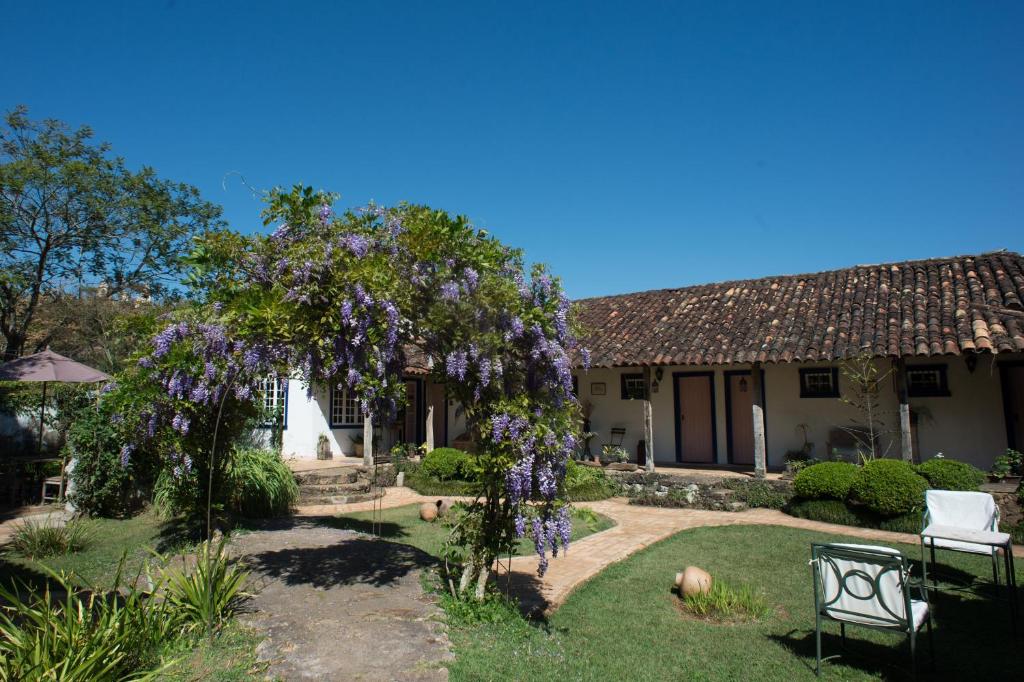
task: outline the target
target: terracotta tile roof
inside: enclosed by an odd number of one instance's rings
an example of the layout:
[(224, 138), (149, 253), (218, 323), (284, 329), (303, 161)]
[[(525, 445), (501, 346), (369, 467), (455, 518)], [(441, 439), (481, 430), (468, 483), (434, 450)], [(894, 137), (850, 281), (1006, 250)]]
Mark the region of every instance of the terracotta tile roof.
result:
[(1024, 310), (1024, 258), (1018, 253), (1005, 252), (862, 266), (812, 274), (780, 276), (578, 300), (577, 313), (585, 328), (594, 366), (665, 365), (834, 360), (869, 352), (877, 356), (929, 356), (969, 352), (1024, 352), (1024, 317), (1012, 312)]

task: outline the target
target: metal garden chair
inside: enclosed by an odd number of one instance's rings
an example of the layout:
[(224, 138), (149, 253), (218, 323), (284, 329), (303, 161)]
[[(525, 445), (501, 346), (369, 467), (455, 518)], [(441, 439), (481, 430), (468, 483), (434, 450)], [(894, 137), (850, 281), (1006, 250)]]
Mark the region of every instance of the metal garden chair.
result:
[[(911, 585), (907, 558), (896, 550), (884, 547), (850, 544), (812, 544), (812, 559), (816, 620), (816, 675), (820, 675), (822, 656), (821, 630), (824, 619), (839, 622), (844, 649), (846, 641), (846, 624), (852, 624), (870, 628), (904, 633), (908, 635), (913, 669), (916, 674), (916, 641), (918, 632), (926, 623), (933, 666), (934, 664), (931, 617), (926, 592), (920, 585)], [(918, 592), (919, 599), (912, 596), (912, 590)]]
[(610, 437), (608, 442), (603, 445), (605, 446), (622, 447), (627, 428), (621, 427), (614, 427), (610, 429)]

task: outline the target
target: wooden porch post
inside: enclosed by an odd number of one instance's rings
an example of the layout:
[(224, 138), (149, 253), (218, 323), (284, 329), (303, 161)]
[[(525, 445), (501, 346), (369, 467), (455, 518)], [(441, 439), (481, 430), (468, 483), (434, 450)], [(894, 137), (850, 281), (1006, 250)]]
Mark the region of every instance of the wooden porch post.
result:
[(434, 449), (434, 404), (428, 404), (425, 429), (426, 436), (425, 445), (425, 451), (429, 453)]
[(754, 362), (751, 371), (752, 408), (754, 448), (754, 472), (756, 478), (764, 478), (766, 474), (766, 458), (765, 425), (762, 392), (761, 362)]
[(910, 411), (907, 382), (905, 362), (901, 357), (893, 361), (896, 380), (896, 387), (899, 404), (899, 410), (901, 445), (901, 458), (907, 462), (913, 462), (913, 448)]
[(373, 444), (373, 431), (372, 414), (368, 413), (364, 415), (363, 434), (363, 461), (364, 466), (373, 466), (374, 461)]
[(645, 448), (646, 455), (645, 462), (645, 471), (652, 473), (655, 471), (654, 455), (652, 409), (650, 392), (651, 382), (651, 367), (645, 366), (643, 371), (644, 381), (643, 415)]

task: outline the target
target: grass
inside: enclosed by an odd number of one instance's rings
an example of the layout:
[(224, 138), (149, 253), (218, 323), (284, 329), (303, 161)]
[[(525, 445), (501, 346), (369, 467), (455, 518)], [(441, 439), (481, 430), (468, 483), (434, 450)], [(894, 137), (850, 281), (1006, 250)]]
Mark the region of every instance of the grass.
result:
[[(461, 623), (454, 619), (448, 631), (457, 656), (450, 666), (451, 680), (527, 679), (545, 681), (616, 679), (673, 680), (813, 680), (814, 646), (813, 596), (808, 562), (811, 542), (859, 540), (790, 528), (733, 526), (700, 528), (682, 532), (609, 567), (579, 588), (545, 623), (531, 624), (511, 613), (487, 622)], [(936, 656), (941, 679), (996, 679), (1017, 668), (1017, 645), (1010, 635), (1009, 609), (1006, 603), (961, 592), (944, 592), (934, 599)], [(764, 598), (769, 611), (756, 621), (716, 624), (679, 613), (678, 598), (671, 590), (676, 572), (689, 564), (698, 565), (729, 585), (748, 585)], [(902, 677), (910, 665), (905, 640), (899, 636), (852, 626), (848, 628), (849, 654), (823, 665), (828, 679), (854, 680)], [(987, 560), (945, 552), (939, 555), (945, 573), (962, 579), (991, 576)], [(826, 625), (825, 655), (841, 653), (837, 625)], [(921, 643), (922, 677), (927, 677), (927, 640)], [(898, 546), (911, 557), (920, 557), (919, 546)]]
[(8, 582), (9, 576), (30, 573), (42, 573), (42, 564), (56, 571), (73, 572), (83, 582), (98, 588), (108, 588), (112, 586), (118, 565), (123, 553), (127, 552), (124, 575), (134, 575), (142, 566), (144, 561), (150, 557), (147, 547), (163, 552), (173, 551), (189, 547), (192, 543), (173, 522), (166, 521), (154, 512), (148, 512), (129, 519), (96, 519), (89, 521), (89, 543), (81, 551), (38, 559), (25, 558), (8, 549), (0, 558), (0, 581)]
[(769, 614), (771, 609), (764, 597), (747, 584), (735, 588), (720, 580), (714, 580), (708, 593), (698, 593), (684, 596), (683, 603), (687, 611), (698, 617), (722, 621), (728, 621), (763, 618)]
[(244, 682), (261, 677), (268, 664), (257, 659), (256, 650), (263, 638), (254, 630), (236, 621), (227, 624), (213, 640), (200, 636), (193, 642), (186, 639), (177, 641), (168, 646), (163, 655), (176, 662), (158, 675), (155, 679), (177, 682), (192, 682), (198, 680), (217, 682)]
[[(380, 533), (386, 539), (416, 547), (434, 556), (439, 556), (449, 530), (443, 523), (437, 522), (430, 523), (422, 521), (419, 517), (419, 505), (415, 504), (382, 510)], [(573, 530), (571, 540), (577, 540), (615, 525), (609, 518), (586, 510), (573, 509)], [(358, 512), (337, 517), (331, 522), (332, 526), (369, 533), (373, 531), (372, 524), (373, 514), (369, 512)], [(532, 543), (521, 541), (518, 548), (517, 555), (525, 555), (533, 553)]]

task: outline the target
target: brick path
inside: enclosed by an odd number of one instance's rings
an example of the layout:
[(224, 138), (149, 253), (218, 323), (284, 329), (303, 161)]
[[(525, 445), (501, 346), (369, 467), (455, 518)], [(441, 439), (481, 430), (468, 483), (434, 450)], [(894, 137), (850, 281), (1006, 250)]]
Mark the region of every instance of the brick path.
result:
[[(875, 542), (919, 545), (919, 537), (915, 535), (825, 523), (792, 517), (778, 510), (754, 509), (741, 512), (733, 512), (662, 508), (631, 505), (623, 498), (579, 504), (615, 520), (616, 526), (573, 543), (567, 556), (551, 559), (548, 570), (542, 579), (536, 578), (537, 560), (535, 556), (514, 557), (512, 561), (512, 587), (527, 610), (552, 611), (564, 602), (574, 589), (612, 563), (623, 560), (641, 549), (683, 530), (706, 526), (745, 525), (775, 525), (860, 538)], [(388, 488), (380, 503), (386, 508), (437, 500), (439, 496), (423, 496), (407, 488)], [(301, 506), (298, 511), (299, 516), (321, 516), (372, 510), (373, 501), (344, 505)], [(1014, 556), (1024, 557), (1024, 547), (1014, 547)], [(499, 585), (506, 578), (502, 573)]]

